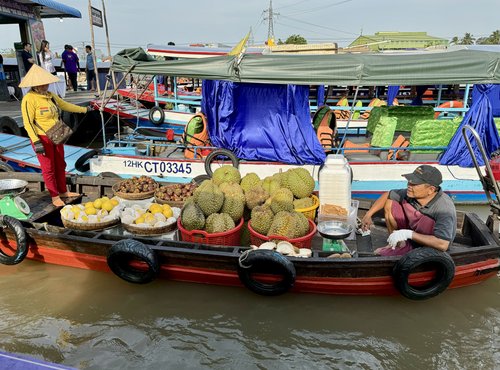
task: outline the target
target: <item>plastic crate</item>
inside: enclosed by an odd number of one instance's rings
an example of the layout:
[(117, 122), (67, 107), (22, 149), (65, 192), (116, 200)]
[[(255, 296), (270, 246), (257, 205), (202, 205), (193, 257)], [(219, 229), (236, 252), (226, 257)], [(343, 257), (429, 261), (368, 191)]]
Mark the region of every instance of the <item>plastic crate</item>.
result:
[(240, 221), (236, 227), (232, 229), (225, 232), (219, 233), (208, 233), (203, 230), (192, 230), (190, 231), (182, 227), (180, 216), (177, 223), (179, 229), (182, 241), (198, 243), (203, 244), (218, 245), (227, 246), (239, 246), (242, 229), (244, 222), (242, 217)]
[(311, 249), (312, 240), (317, 230), (316, 225), (313, 221), (309, 219), (309, 230), (308, 234), (304, 236), (299, 238), (295, 238), (291, 239), (281, 236), (274, 235), (268, 236), (263, 235), (255, 231), (251, 226), (251, 219), (248, 223), (248, 227), (250, 234), (250, 241), (251, 245), (259, 246), (264, 243), (273, 240), (281, 240), (289, 242), (298, 248), (306, 248)]
[(313, 205), (310, 207), (298, 209), (295, 210), (305, 215), (309, 220), (313, 220), (314, 222), (316, 215), (316, 211), (319, 206), (319, 198), (315, 195), (314, 194), (309, 197), (311, 197), (313, 201)]

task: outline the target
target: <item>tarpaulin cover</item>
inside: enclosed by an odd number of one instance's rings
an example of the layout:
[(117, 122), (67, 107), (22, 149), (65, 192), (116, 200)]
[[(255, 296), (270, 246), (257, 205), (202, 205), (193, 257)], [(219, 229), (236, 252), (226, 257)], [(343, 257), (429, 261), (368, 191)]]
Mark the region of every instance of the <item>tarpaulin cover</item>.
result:
[(124, 72), (130, 69), (132, 73), (157, 75), (161, 74), (215, 80), (226, 80), (238, 82), (279, 84), (364, 86), (411, 85), (500, 83), (500, 48), (490, 48), (486, 50), (461, 50), (433, 52), (429, 51), (386, 54), (368, 54), (296, 55), (261, 55), (225, 56), (195, 59), (167, 61), (150, 61), (138, 60), (133, 57), (139, 53), (131, 49), (124, 50), (113, 57), (112, 70)]
[(395, 86), (390, 86), (388, 87), (387, 98), (388, 106), (393, 106), (394, 99), (395, 99), (399, 91), (400, 87), (399, 85)]
[[(489, 99), (492, 106), (492, 111), (493, 117), (500, 117), (500, 85), (494, 85), (487, 94)], [(474, 100), (477, 98), (473, 95), (476, 91), (477, 90), (473, 90), (472, 95), (472, 99)]]
[[(491, 104), (488, 97), (488, 93), (495, 87), (489, 83), (484, 85), (475, 85), (473, 95), (475, 97), (470, 108), (452, 139), (448, 147), (440, 161), (440, 164), (447, 165), (458, 165), (461, 167), (471, 167), (474, 165), (462, 133), (462, 126), (468, 125), (475, 129), (482, 141), (482, 144), (488, 156), (494, 151), (500, 147), (500, 138), (493, 119)], [(470, 131), (467, 131), (467, 135), (479, 164), (484, 166), (484, 162), (478, 148), (476, 140), (472, 135)]]
[(311, 123), (308, 98), (309, 90), (308, 86), (244, 84), (221, 81), (210, 81), (204, 80), (202, 87), (202, 111), (207, 117), (208, 129), (213, 146), (232, 150), (239, 159), (270, 161), (277, 161), (292, 164), (322, 164), (326, 158), (325, 153), (317, 138)]

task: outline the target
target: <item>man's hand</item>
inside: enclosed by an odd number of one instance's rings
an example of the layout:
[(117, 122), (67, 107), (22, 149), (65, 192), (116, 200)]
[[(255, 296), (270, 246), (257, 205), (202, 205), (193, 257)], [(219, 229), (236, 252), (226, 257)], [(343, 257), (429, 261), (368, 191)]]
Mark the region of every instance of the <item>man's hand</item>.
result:
[(409, 239), (412, 239), (413, 234), (413, 230), (407, 229), (400, 229), (402, 230), (397, 230), (391, 233), (387, 240), (388, 243), (390, 247), (395, 248), (399, 242), (405, 241)]
[(373, 224), (372, 217), (367, 214), (365, 214), (361, 221), (361, 226), (362, 230), (366, 231), (369, 230), (372, 225)]

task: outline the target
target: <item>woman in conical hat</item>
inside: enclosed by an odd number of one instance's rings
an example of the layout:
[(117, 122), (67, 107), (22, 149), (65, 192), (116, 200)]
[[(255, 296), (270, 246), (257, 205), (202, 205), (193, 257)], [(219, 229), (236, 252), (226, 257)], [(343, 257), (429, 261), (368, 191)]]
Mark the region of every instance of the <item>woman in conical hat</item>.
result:
[(80, 195), (76, 193), (68, 192), (66, 184), (64, 149), (64, 144), (55, 144), (46, 136), (46, 132), (59, 121), (59, 109), (75, 113), (84, 113), (91, 109), (66, 102), (58, 96), (48, 91), (49, 84), (59, 82), (59, 78), (37, 65), (33, 65), (20, 83), (19, 87), (31, 87), (30, 91), (22, 98), (21, 107), (24, 125), (41, 166), (42, 172), (46, 187), (52, 198), (52, 203), (58, 207), (66, 205), (62, 199)]

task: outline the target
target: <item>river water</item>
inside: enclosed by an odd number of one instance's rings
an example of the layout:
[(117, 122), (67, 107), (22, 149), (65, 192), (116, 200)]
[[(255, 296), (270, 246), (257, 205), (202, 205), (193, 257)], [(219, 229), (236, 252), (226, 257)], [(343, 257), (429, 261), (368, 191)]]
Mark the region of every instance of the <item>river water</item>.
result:
[[(82, 369), (374, 369), (500, 369), (500, 279), (494, 278), (476, 286), (447, 291), (435, 298), (421, 302), (411, 301), (401, 297), (361, 297), (290, 294), (271, 298), (258, 296), (245, 289), (172, 282), (159, 280), (147, 285), (131, 285), (111, 274), (56, 266), (28, 261), (15, 266), (0, 266), (0, 350), (18, 353)], [(486, 214), (483, 208), (478, 213)]]

